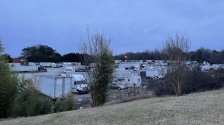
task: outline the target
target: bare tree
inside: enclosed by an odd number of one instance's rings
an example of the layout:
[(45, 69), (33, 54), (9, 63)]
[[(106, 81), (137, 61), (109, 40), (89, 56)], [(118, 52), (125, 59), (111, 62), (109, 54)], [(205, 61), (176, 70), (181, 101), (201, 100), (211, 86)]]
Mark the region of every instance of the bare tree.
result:
[(109, 44), (110, 42), (105, 36), (98, 33), (96, 34), (92, 34), (88, 33), (86, 41), (82, 43), (81, 48), (82, 51), (84, 55), (84, 61), (87, 66), (88, 70), (89, 69), (91, 68), (92, 70), (88, 72), (88, 73), (90, 77), (90, 81), (91, 95), (94, 107), (102, 104), (105, 103), (107, 96), (108, 85), (111, 79), (111, 77), (113, 70), (113, 63), (114, 63), (111, 49), (109, 48)]
[(182, 87), (184, 80), (185, 72), (187, 67), (186, 65), (187, 57), (187, 53), (189, 49), (189, 39), (184, 35), (176, 34), (174, 37), (170, 36), (166, 41), (164, 48), (164, 52), (166, 55), (169, 62), (167, 70), (167, 82), (171, 84), (173, 88), (176, 95), (181, 95), (182, 93)]

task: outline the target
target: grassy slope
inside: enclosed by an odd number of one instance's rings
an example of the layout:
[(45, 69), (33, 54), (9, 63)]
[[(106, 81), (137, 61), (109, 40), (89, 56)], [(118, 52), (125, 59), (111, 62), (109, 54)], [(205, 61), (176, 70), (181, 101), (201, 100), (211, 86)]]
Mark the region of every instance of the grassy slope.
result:
[(192, 124), (196, 124), (211, 125), (220, 124), (224, 124), (224, 90), (218, 90), (214, 91), (197, 93), (179, 97), (167, 97), (148, 99), (135, 101), (121, 104), (99, 107), (66, 112), (48, 115), (33, 117), (25, 118), (21, 118), (10, 120), (0, 121), (0, 125), (6, 124), (7, 125), (15, 124), (18, 125), (24, 124), (25, 125), (39, 124), (46, 125), (68, 125), (72, 124), (79, 125), (113, 125), (115, 124), (120, 125), (124, 125), (157, 124)]

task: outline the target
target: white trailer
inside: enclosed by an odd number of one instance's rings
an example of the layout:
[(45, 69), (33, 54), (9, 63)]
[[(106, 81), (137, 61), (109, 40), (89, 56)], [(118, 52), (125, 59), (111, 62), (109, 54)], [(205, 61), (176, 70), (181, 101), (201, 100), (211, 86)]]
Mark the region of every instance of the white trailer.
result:
[(117, 70), (114, 74), (114, 79), (112, 83), (111, 82), (111, 87), (113, 88), (124, 89), (130, 87), (140, 87), (142, 84), (142, 80), (139, 72), (135, 71), (129, 71)]
[(119, 77), (114, 79), (117, 79), (113, 81), (111, 85), (111, 88), (123, 89), (133, 87), (140, 87), (142, 84), (141, 77), (139, 76), (133, 76), (131, 77)]
[(34, 65), (22, 65), (19, 63), (8, 63), (8, 64), (12, 71), (17, 72), (29, 72), (38, 71), (38, 66)]
[(40, 62), (40, 66), (45, 67), (50, 67), (55, 68), (57, 66), (56, 63), (50, 62)]

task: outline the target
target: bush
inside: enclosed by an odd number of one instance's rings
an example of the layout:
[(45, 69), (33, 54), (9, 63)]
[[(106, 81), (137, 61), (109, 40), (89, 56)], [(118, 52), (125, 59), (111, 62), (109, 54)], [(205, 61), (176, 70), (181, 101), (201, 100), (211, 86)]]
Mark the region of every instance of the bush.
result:
[(188, 70), (185, 76), (184, 84), (183, 85), (182, 90), (184, 94), (186, 94), (194, 92), (209, 90), (218, 89), (224, 86), (216, 71), (212, 72), (202, 72), (199, 66), (195, 66), (197, 67), (193, 67), (192, 70)]
[(146, 89), (150, 91), (153, 91), (155, 95), (155, 96), (170, 95), (175, 95), (175, 92), (171, 86), (171, 85), (166, 83), (164, 79), (162, 80), (153, 80), (149, 81), (146, 85)]
[(68, 94), (67, 97), (64, 98), (60, 100), (58, 100), (55, 102), (54, 103), (53, 111), (55, 112), (59, 112), (73, 110), (74, 108), (74, 99), (72, 94)]
[(8, 66), (4, 61), (0, 54), (0, 118), (4, 117), (8, 117), (11, 111), (15, 97), (16, 97), (17, 89), (18, 80), (17, 82), (17, 76), (12, 74)]
[(220, 69), (218, 69), (218, 70), (214, 72), (214, 76), (220, 80), (222, 84), (223, 83), (224, 85), (224, 68)]
[(15, 99), (11, 115), (14, 117), (23, 116), (33, 116), (46, 114), (58, 112), (67, 111), (72, 110), (74, 106), (74, 100), (72, 95), (70, 94), (68, 95), (64, 98), (55, 102), (50, 98), (42, 94), (33, 86), (32, 81), (33, 80), (28, 80), (22, 79), (19, 85), (19, 90), (16, 99)]
[(15, 100), (14, 103), (12, 111), (12, 115), (13, 117), (22, 116), (34, 116), (38, 115), (51, 113), (51, 108), (52, 106), (51, 99), (47, 97), (42, 94), (37, 90), (35, 88), (32, 84), (31, 80), (24, 80), (24, 78), (21, 82), (18, 90), (19, 90)]
[[(202, 72), (199, 66), (194, 66), (196, 67), (189, 68), (186, 70), (185, 71), (183, 79), (183, 83), (181, 86), (181, 90), (182, 94), (190, 94), (188, 93), (203, 91), (217, 89), (222, 88), (224, 84), (224, 69), (220, 69), (216, 71), (204, 72)], [(154, 92), (156, 96), (169, 95), (175, 95), (175, 91), (173, 88), (171, 83), (168, 83), (171, 81), (166, 78), (162, 80), (150, 81), (147, 85), (147, 89), (152, 91)]]
[(47, 97), (46, 97), (42, 95), (38, 95), (40, 96), (37, 102), (37, 108), (38, 108), (37, 112), (38, 114), (36, 115), (41, 115), (46, 114), (53, 113), (52, 110), (52, 104), (53, 106), (52, 100)]

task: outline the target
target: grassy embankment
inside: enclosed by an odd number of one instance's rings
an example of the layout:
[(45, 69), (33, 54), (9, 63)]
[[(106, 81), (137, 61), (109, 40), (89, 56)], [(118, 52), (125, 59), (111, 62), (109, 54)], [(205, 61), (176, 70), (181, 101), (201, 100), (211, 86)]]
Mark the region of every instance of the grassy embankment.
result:
[(134, 101), (120, 104), (103, 106), (101, 107), (91, 108), (60, 113), (40, 116), (35, 117), (21, 118), (0, 121), (0, 125), (12, 125), (10, 124), (19, 125), (67, 125), (72, 125), (70, 124), (79, 125), (127, 125), (156, 124), (171, 124), (169, 125), (178, 124), (194, 124), (213, 125), (224, 124), (224, 89), (206, 92), (196, 93), (178, 97), (164, 97), (148, 99)]

